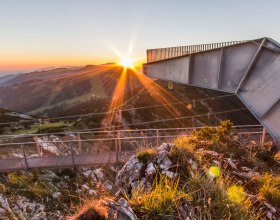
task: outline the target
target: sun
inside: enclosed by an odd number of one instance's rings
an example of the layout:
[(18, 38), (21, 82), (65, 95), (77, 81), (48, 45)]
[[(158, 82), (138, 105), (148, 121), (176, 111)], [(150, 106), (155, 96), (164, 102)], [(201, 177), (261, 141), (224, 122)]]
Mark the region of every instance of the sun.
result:
[(134, 69), (135, 65), (133, 60), (130, 58), (124, 57), (126, 58), (124, 58), (117, 64), (124, 67), (125, 69), (130, 68), (130, 69)]

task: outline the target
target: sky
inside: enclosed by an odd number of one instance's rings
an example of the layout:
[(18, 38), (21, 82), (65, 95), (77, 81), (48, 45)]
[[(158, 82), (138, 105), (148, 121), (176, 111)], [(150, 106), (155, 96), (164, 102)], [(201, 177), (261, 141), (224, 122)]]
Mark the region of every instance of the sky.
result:
[(280, 42), (280, 34), (279, 27), (280, 15), (279, 11), (280, 5), (280, 0), (237, 0), (231, 1), (223, 0), (111, 0), (5, 0), (0, 0), (0, 74), (16, 73), (51, 67), (68, 66), (81, 66), (89, 64), (100, 64), (110, 62), (119, 62), (121, 56), (130, 56), (137, 59), (141, 62), (145, 62), (146, 49), (228, 41), (254, 39), (266, 36)]

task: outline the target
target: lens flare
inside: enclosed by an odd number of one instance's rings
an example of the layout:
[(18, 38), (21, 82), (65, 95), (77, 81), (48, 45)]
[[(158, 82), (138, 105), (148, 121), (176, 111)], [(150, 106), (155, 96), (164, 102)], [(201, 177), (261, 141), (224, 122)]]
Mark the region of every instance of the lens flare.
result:
[(127, 68), (134, 69), (135, 66), (134, 61), (133, 59), (126, 57), (122, 59), (118, 64), (118, 65), (123, 66), (126, 70)]
[(215, 177), (221, 176), (220, 175), (220, 168), (217, 166), (211, 166), (209, 169), (209, 175), (214, 178)]

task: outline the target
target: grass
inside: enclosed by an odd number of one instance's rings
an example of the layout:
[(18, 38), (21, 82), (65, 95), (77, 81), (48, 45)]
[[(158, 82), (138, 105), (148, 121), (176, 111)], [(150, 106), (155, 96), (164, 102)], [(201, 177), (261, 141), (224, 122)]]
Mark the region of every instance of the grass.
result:
[(70, 126), (66, 123), (64, 122), (57, 122), (51, 123), (52, 122), (48, 123), (42, 123), (41, 128), (39, 124), (35, 124), (30, 126), (28, 129), (14, 131), (16, 132), (13, 133), (18, 135), (21, 134), (26, 134), (39, 133), (41, 129), (41, 131), (42, 131), (50, 129), (65, 127), (66, 127)]
[(137, 157), (139, 161), (145, 163), (145, 164), (152, 160), (153, 160), (153, 159), (157, 152), (156, 153), (156, 149), (150, 148), (145, 148), (141, 150), (136, 153), (136, 157)]
[(280, 208), (280, 176), (274, 176), (270, 174), (267, 173), (257, 179), (258, 184), (259, 188), (258, 187), (259, 195), (263, 198), (268, 202), (274, 206), (278, 208)]
[[(76, 207), (78, 211), (73, 215), (67, 217), (66, 219), (69, 220), (77, 220), (75, 219), (83, 220), (94, 219), (99, 220), (103, 220), (107, 219), (106, 216), (107, 216), (108, 208), (102, 204), (105, 198), (103, 198), (102, 200), (96, 199), (88, 200), (84, 201), (82, 205), (77, 207)], [(106, 198), (106, 199), (110, 199), (108, 198)]]
[(221, 177), (211, 182), (208, 177), (200, 173), (193, 173), (191, 177), (187, 182), (187, 186), (186, 187), (192, 197), (192, 204), (195, 208), (199, 216), (199, 219), (253, 219), (258, 219), (258, 215), (249, 211), (252, 206), (250, 201), (243, 192), (244, 190), (242, 186), (232, 185), (226, 180)]
[(15, 172), (13, 172), (8, 174), (8, 180), (10, 184), (13, 189), (17, 189), (20, 193), (28, 198), (33, 199), (42, 199), (52, 195), (52, 189), (50, 186), (47, 181), (39, 180), (38, 177), (39, 177), (37, 173), (22, 174)]
[(181, 176), (181, 178), (185, 180), (185, 179), (189, 178), (191, 170), (190, 159), (191, 159), (196, 163), (195, 149), (195, 145), (191, 142), (192, 140), (191, 138), (187, 137), (177, 137), (174, 142), (175, 146), (171, 148), (170, 153), (169, 151), (169, 156), (171, 160), (172, 161), (178, 165), (177, 172), (179, 172)]
[(170, 180), (165, 176), (160, 175), (156, 178), (152, 187), (150, 190), (146, 191), (140, 188), (132, 192), (132, 197), (129, 202), (133, 207), (136, 214), (140, 219), (146, 220), (150, 219), (157, 220), (162, 220), (167, 219), (169, 220), (178, 219), (178, 214), (176, 213), (178, 208), (182, 202), (191, 199), (189, 195), (184, 191), (184, 189), (179, 186), (180, 178)]

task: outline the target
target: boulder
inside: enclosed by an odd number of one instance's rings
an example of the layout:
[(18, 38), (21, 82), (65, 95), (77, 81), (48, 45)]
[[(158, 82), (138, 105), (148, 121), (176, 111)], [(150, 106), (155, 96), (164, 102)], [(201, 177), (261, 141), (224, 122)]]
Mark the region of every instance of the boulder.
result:
[(138, 180), (142, 178), (141, 175), (145, 176), (144, 175), (145, 171), (145, 165), (141, 162), (140, 162), (136, 156), (134, 156), (130, 158), (130, 159), (123, 167), (118, 173), (116, 179), (116, 184), (118, 187), (127, 188), (131, 187), (131, 183)]

